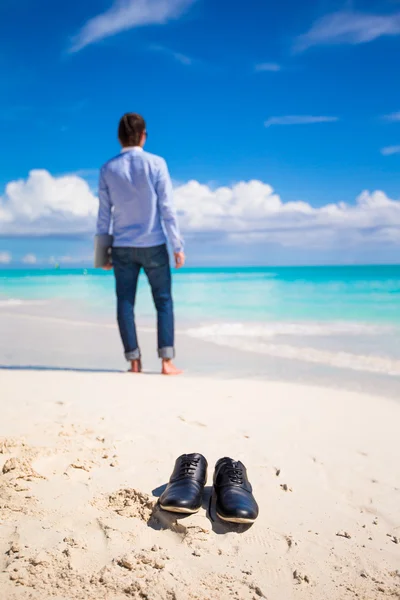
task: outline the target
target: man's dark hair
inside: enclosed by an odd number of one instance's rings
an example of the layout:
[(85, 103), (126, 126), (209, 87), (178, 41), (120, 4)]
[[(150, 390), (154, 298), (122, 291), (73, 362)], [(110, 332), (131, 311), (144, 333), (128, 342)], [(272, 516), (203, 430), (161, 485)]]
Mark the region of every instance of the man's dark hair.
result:
[(139, 114), (133, 113), (126, 113), (120, 120), (118, 132), (118, 136), (121, 143), (124, 147), (131, 146), (138, 146), (146, 129), (146, 124), (144, 119)]

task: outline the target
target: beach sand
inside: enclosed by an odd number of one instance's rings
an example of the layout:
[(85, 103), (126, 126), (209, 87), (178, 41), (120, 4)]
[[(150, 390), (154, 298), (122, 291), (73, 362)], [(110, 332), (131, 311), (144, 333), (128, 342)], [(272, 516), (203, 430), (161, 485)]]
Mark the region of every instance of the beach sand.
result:
[[(165, 378), (151, 374), (0, 370), (0, 600), (73, 600), (144, 598), (151, 600), (222, 599), (315, 600), (400, 598), (400, 404), (386, 397), (316, 386), (249, 379), (198, 377)], [(213, 469), (216, 459), (227, 455), (245, 462), (260, 508), (260, 517), (251, 528), (224, 525), (216, 517), (212, 499), (209, 511)], [(156, 502), (171, 473), (176, 457), (185, 452), (202, 452), (209, 461), (209, 477), (202, 509), (197, 515), (178, 519), (157, 509)]]

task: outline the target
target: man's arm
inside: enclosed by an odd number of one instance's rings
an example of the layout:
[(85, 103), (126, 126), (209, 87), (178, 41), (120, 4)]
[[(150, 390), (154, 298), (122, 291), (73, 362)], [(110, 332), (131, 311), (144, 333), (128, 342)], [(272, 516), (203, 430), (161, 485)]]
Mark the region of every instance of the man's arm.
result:
[(100, 173), (99, 186), (99, 207), (97, 223), (97, 235), (109, 234), (111, 222), (112, 206), (110, 197), (108, 187), (105, 181), (103, 170), (102, 169)]
[(173, 190), (171, 180), (166, 162), (163, 159), (160, 164), (156, 186), (156, 191), (158, 199), (158, 204), (163, 222), (165, 226), (170, 243), (173, 249), (177, 268), (182, 267), (185, 261), (184, 252), (184, 245), (181, 236), (176, 211), (173, 200)]

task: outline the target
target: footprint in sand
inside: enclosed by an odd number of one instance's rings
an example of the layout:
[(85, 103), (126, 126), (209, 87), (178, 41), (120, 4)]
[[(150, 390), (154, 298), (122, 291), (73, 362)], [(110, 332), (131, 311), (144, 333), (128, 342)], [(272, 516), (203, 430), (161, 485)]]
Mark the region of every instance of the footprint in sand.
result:
[(288, 547), (288, 551), (290, 551), (292, 549), (293, 545), (297, 546), (297, 542), (294, 541), (292, 537), (293, 536), (287, 535), (286, 534), (285, 539)]
[(90, 470), (97, 464), (92, 461), (77, 459), (77, 460), (70, 464), (67, 468), (64, 474), (68, 474), (71, 468), (72, 469), (79, 470), (88, 472), (92, 471)]
[(24, 514), (32, 514), (38, 501), (30, 494), (29, 488), (22, 486), (17, 482), (7, 481), (0, 481), (0, 519), (8, 519), (17, 513)]
[(281, 484), (280, 487), (283, 491), (287, 492), (291, 492), (294, 490), (291, 488), (286, 484)]
[[(239, 598), (242, 600), (254, 600), (262, 598), (266, 599), (267, 597), (256, 583), (243, 580), (224, 574), (220, 575), (214, 574), (210, 574), (202, 583), (205, 594), (200, 596), (201, 599), (218, 598), (218, 600), (224, 600), (228, 598)], [(199, 596), (193, 596), (193, 598), (197, 598)]]
[(310, 579), (308, 575), (306, 574), (302, 574), (300, 571), (296, 570), (293, 573), (293, 578), (298, 584), (302, 584), (303, 582), (308, 584), (310, 583)]
[(184, 423), (188, 425), (196, 426), (197, 427), (205, 428), (208, 427), (204, 424), (200, 422), (194, 421), (187, 421), (184, 417), (180, 416), (177, 418)]

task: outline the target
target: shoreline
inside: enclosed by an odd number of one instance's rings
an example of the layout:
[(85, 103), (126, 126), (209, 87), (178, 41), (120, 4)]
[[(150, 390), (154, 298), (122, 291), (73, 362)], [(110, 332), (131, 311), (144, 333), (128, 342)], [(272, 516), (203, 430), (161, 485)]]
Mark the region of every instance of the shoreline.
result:
[[(205, 336), (197, 336), (196, 332), (203, 330), (200, 323), (191, 335), (194, 326), (178, 322), (176, 347), (178, 364), (184, 369), (186, 377), (201, 376), (232, 379), (238, 377), (251, 379), (299, 383), (369, 393), (398, 400), (399, 376), (368, 372), (370, 358), (361, 356), (361, 370), (340, 367), (347, 358), (339, 348), (329, 352), (311, 349), (306, 352), (310, 337), (300, 335), (296, 337), (282, 336), (282, 345), (275, 345), (274, 338), (262, 340), (260, 351), (253, 351), (254, 341), (250, 348), (246, 337), (234, 337), (210, 340)], [(102, 323), (96, 316), (64, 302), (59, 304), (48, 304), (22, 305), (0, 309), (0, 338), (8, 341), (0, 349), (0, 368), (27, 369), (109, 370), (120, 372), (126, 370), (127, 364), (124, 359), (117, 327), (112, 309)], [(144, 360), (144, 369), (155, 374), (159, 370), (159, 362), (155, 351), (156, 335), (154, 323), (147, 319), (140, 318), (137, 323)], [(333, 356), (339, 366), (318, 363), (321, 357), (329, 362)], [(295, 356), (279, 356), (281, 348), (295, 352)], [(327, 338), (321, 336), (312, 341), (323, 347)]]

